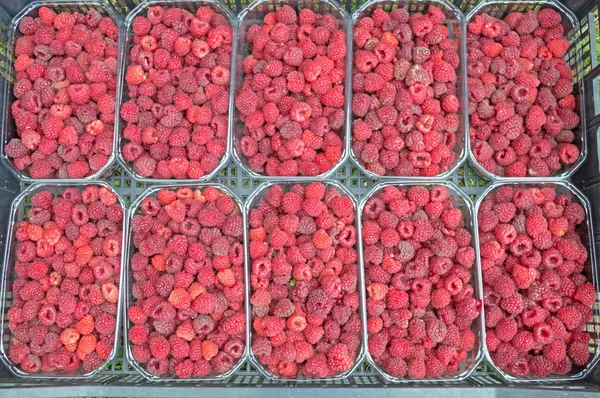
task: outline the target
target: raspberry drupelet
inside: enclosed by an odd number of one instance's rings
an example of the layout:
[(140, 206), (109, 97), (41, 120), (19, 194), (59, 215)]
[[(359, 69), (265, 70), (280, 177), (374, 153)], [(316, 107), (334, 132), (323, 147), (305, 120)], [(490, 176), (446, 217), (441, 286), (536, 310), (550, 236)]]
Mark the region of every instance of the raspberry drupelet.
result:
[(592, 306), (596, 301), (596, 288), (583, 271), (589, 264), (586, 235), (585, 210), (573, 194), (552, 186), (516, 185), (503, 185), (492, 191), (481, 202), (478, 212), (478, 222), (484, 214), (487, 219), (485, 230), (479, 225), (481, 248), (480, 252), (483, 281), (488, 350), (495, 365), (512, 376), (540, 378), (573, 374), (587, 364), (590, 358), (590, 352), (587, 346), (591, 336), (583, 330), (592, 317)]
[(221, 375), (233, 369), (245, 351), (245, 334), (246, 320), (244, 307), (245, 295), (243, 229), (241, 210), (235, 200), (226, 192), (212, 186), (200, 189), (182, 188), (176, 190), (167, 188), (145, 197), (141, 202), (137, 213), (131, 220), (134, 247), (130, 265), (134, 281), (132, 288), (133, 304), (128, 308), (129, 328), (128, 336), (134, 358), (151, 374), (159, 377), (200, 378)]
[(16, 232), (16, 260), (12, 285), (13, 302), (7, 312), (8, 327), (12, 335), (8, 356), (15, 365), (28, 374), (42, 372), (57, 376), (63, 376), (92, 372), (100, 368), (112, 353), (115, 340), (119, 297), (123, 232), (123, 209), (114, 192), (103, 186), (92, 185), (80, 190), (74, 187), (63, 189), (60, 195), (43, 189), (30, 196), (31, 204), (23, 222), (18, 222)]
[(113, 20), (93, 9), (84, 14), (77, 12), (57, 12), (44, 6), (37, 9), (38, 17), (24, 16), (19, 23), (14, 50), (15, 83), (12, 87), (15, 100), (9, 105), (16, 134), (4, 145), (4, 152), (10, 159), (18, 172), (32, 179), (81, 179), (95, 175), (108, 164), (113, 154), (115, 114), (116, 76), (118, 65), (118, 28)]
[(251, 261), (252, 349), (253, 354), (268, 373), (285, 378), (322, 378), (338, 376), (352, 368), (360, 351), (362, 325), (359, 313), (359, 275), (356, 247), (357, 237), (354, 202), (342, 191), (333, 185), (314, 182), (302, 185), (283, 184), (266, 187), (252, 204), (249, 215), (249, 253)]
[(458, 161), (459, 144), (463, 141), (458, 135), (461, 108), (457, 74), (460, 64), (457, 40), (449, 36), (445, 13), (439, 7), (431, 6), (424, 13), (418, 12), (410, 14), (402, 8), (387, 12), (379, 8), (374, 10), (372, 14), (358, 19), (354, 26), (354, 55), (352, 117), (352, 151), (358, 163), (373, 174), (388, 176), (435, 176), (450, 170)]
[(467, 60), (467, 79), (469, 94), (469, 125), (472, 155), (482, 168), (493, 175), (507, 177), (551, 177), (569, 170), (580, 158), (581, 139), (576, 133), (580, 126), (578, 95), (574, 88), (573, 71), (564, 58), (570, 46), (565, 34), (561, 14), (552, 8), (546, 8), (539, 11), (516, 12), (510, 13), (502, 20), (485, 14), (476, 15), (468, 24), (467, 43), (469, 50)]
[(270, 176), (316, 176), (328, 172), (338, 164), (344, 154), (345, 102), (347, 41), (346, 32), (333, 15), (316, 13), (307, 8), (298, 12), (288, 5), (283, 5), (279, 10), (265, 14), (263, 25), (253, 25), (245, 32), (249, 53), (243, 60), (243, 81), (235, 96), (235, 105), (240, 122), (241, 138), (235, 144), (235, 150), (247, 167), (255, 173)]
[(128, 90), (124, 92), (127, 99), (120, 108), (120, 116), (124, 125), (123, 134), (122, 155), (139, 177), (153, 179), (200, 179), (214, 172), (226, 156), (229, 130), (229, 103), (232, 60), (232, 28), (228, 17), (207, 6), (200, 6), (194, 14), (181, 8), (154, 5), (147, 8), (147, 16), (139, 15), (134, 18), (131, 25), (133, 34), (125, 80)]
[(361, 217), (364, 261), (366, 276), (368, 330), (368, 351), (375, 362), (384, 372), (396, 378), (427, 379), (457, 374), (470, 352), (477, 349), (477, 320), (481, 311), (481, 302), (475, 298), (475, 283), (472, 277), (475, 260), (475, 253), (464, 210), (460, 209), (446, 186), (415, 186), (407, 187), (387, 185), (374, 193), (365, 203)]

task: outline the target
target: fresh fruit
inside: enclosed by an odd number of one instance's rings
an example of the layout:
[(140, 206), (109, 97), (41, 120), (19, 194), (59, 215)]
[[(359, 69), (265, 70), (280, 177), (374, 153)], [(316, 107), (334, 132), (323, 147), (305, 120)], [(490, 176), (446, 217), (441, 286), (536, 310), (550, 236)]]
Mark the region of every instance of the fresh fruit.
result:
[(120, 107), (120, 116), (124, 123), (122, 155), (138, 176), (153, 179), (200, 179), (214, 172), (226, 155), (229, 118), (229, 103), (232, 56), (232, 28), (227, 17), (208, 6), (200, 6), (194, 15), (186, 9), (153, 5), (148, 8), (147, 16), (137, 15), (132, 22), (133, 35), (125, 79), (128, 90), (128, 100)]
[[(15, 279), (12, 283), (12, 301), (7, 316), (11, 337), (10, 359), (26, 373), (48, 372), (59, 375), (71, 375), (79, 371), (87, 373), (99, 369), (110, 356), (115, 340), (121, 267), (123, 224), (123, 209), (114, 192), (104, 186), (88, 185), (89, 186), (62, 188), (61, 195), (41, 189), (27, 199), (31, 199), (24, 221), (18, 222), (16, 234), (16, 261), (14, 265)], [(106, 285), (110, 285), (116, 299), (108, 300), (103, 293)]]
[[(355, 208), (353, 201), (335, 186), (318, 182), (306, 184), (271, 185), (259, 194), (264, 196), (254, 202), (249, 215), (250, 232), (249, 251), (251, 262), (251, 294), (253, 335), (252, 350), (261, 365), (270, 373), (286, 378), (304, 377), (317, 378), (336, 376), (351, 369), (360, 350), (362, 325), (359, 314), (358, 273), (356, 245)], [(262, 234), (252, 232), (262, 230)]]
[[(77, 12), (61, 12), (57, 14), (46, 6), (38, 7), (39, 18), (24, 16), (19, 23), (19, 32), (14, 49), (16, 78), (12, 90), (16, 98), (11, 105), (12, 122), (16, 128), (16, 134), (4, 147), (4, 153), (11, 158), (16, 169), (32, 179), (80, 179), (94, 175), (108, 164), (113, 153), (114, 135), (117, 61), (118, 57), (118, 27), (112, 19), (93, 9), (84, 14)], [(43, 15), (56, 15), (54, 22), (46, 22)]]
[(388, 185), (374, 193), (365, 203), (361, 217), (362, 221), (363, 258), (366, 275), (368, 330), (368, 350), (373, 359), (385, 372), (394, 377), (415, 379), (434, 378), (457, 373), (470, 352), (477, 349), (476, 321), (481, 311), (481, 302), (474, 297), (475, 286), (472, 278), (475, 254), (464, 210), (460, 209), (446, 186), (415, 186), (407, 187)]
[(591, 337), (584, 329), (592, 317), (592, 309), (597, 297), (596, 289), (583, 269), (588, 267), (587, 230), (584, 208), (572, 194), (559, 191), (552, 186), (516, 185), (503, 185), (490, 192), (479, 206), (478, 217), (500, 214), (506, 203), (514, 203), (516, 209), (489, 228), (479, 228), (481, 246), (480, 250), (486, 317), (486, 327), (488, 338), (487, 344), (492, 359), (499, 368), (516, 377), (544, 377), (569, 374), (587, 363), (590, 355), (587, 343)]
[[(215, 187), (201, 188), (162, 189), (155, 195), (146, 196), (140, 203), (138, 213), (131, 220), (134, 247), (130, 265), (134, 281), (132, 289), (134, 300), (127, 312), (130, 322), (128, 339), (134, 346), (132, 351), (135, 359), (144, 365), (148, 372), (156, 376), (184, 378), (195, 378), (220, 375), (232, 369), (245, 350), (245, 304), (243, 228), (241, 209), (229, 194)], [(167, 365), (174, 362), (178, 365), (173, 369)]]
[(460, 141), (458, 134), (462, 110), (457, 73), (460, 67), (460, 59), (458, 53), (459, 42), (450, 36), (445, 14), (439, 7), (431, 6), (426, 11), (409, 14), (407, 10), (400, 8), (388, 13), (380, 8), (374, 10), (371, 15), (360, 18), (354, 25), (354, 60), (352, 112), (353, 116), (352, 137), (352, 149), (357, 161), (372, 174), (391, 176), (435, 176), (447, 171), (457, 163)]
[(486, 14), (477, 15), (468, 23), (467, 44), (468, 50), (467, 65), (469, 100), (469, 124), (472, 154), (481, 167), (493, 175), (509, 177), (551, 177), (567, 170), (580, 159), (581, 140), (576, 134), (580, 124), (572, 70), (563, 57), (570, 46), (561, 23), (561, 15), (551, 7), (538, 11), (508, 13), (503, 21)]
[(236, 151), (251, 170), (261, 175), (274, 176), (314, 176), (326, 173), (338, 164), (344, 151), (344, 130), (346, 126), (344, 106), (345, 100), (347, 43), (345, 31), (332, 14), (318, 14), (306, 8), (298, 12), (287, 4), (279, 9), (266, 14), (262, 25), (251, 25), (244, 34), (249, 45), (248, 54), (243, 61), (244, 78), (240, 89), (236, 92), (235, 103), (237, 114), (243, 124), (242, 136), (236, 144)]

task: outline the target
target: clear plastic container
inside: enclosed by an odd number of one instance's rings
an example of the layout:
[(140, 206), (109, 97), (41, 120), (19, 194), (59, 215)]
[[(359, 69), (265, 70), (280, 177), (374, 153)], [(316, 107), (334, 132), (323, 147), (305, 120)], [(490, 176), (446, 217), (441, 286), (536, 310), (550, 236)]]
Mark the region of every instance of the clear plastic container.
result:
[(117, 139), (116, 149), (119, 162), (131, 176), (138, 180), (152, 182), (171, 184), (177, 181), (192, 181), (201, 182), (210, 180), (219, 174), (222, 168), (228, 163), (230, 158), (233, 120), (233, 89), (235, 81), (235, 70), (236, 66), (235, 57), (237, 44), (235, 40), (238, 25), (236, 16), (230, 9), (218, 0), (199, 0), (191, 2), (176, 0), (148, 0), (141, 2), (127, 15), (125, 23), (123, 45), (123, 69), (118, 96), (119, 111), (121, 105), (129, 100), (127, 84), (124, 79), (127, 68), (129, 64), (130, 51), (133, 46), (134, 34), (132, 28), (132, 22), (136, 16), (146, 16), (148, 8), (155, 6), (161, 6), (165, 8), (179, 8), (187, 10), (194, 14), (201, 7), (209, 7), (218, 13), (227, 17), (232, 28), (232, 59), (230, 73), (230, 84), (228, 120), (228, 133), (226, 145), (226, 151), (219, 164), (212, 172), (198, 179), (158, 179), (140, 176), (133, 167), (132, 163), (125, 160), (123, 156), (123, 147), (128, 141), (123, 138), (123, 133), (126, 123), (117, 115), (116, 131)]
[[(354, 247), (357, 251), (358, 259), (357, 263), (358, 269), (358, 281), (357, 288), (360, 299), (360, 304), (358, 309), (358, 313), (361, 318), (361, 327), (360, 346), (352, 367), (348, 370), (332, 377), (322, 378), (306, 378), (303, 376), (292, 378), (288, 378), (277, 375), (270, 372), (262, 365), (257, 357), (253, 353), (251, 349), (249, 351), (249, 358), (251, 362), (262, 375), (269, 380), (274, 381), (291, 381), (304, 383), (309, 382), (322, 382), (327, 381), (342, 380), (348, 377), (364, 360), (366, 327), (366, 316), (364, 292), (364, 268), (360, 263), (361, 257), (360, 248), (358, 243), (360, 235), (358, 212), (359, 204), (355, 197), (345, 186), (334, 180), (329, 180), (324, 182), (325, 188), (332, 187), (337, 188), (342, 194), (351, 199), (355, 207), (355, 224), (357, 236), (357, 242)], [(262, 183), (247, 199), (245, 203), (244, 214), (247, 219), (251, 210), (256, 207), (261, 200), (265, 197), (266, 192), (271, 186), (278, 185), (282, 187), (284, 192), (289, 192), (290, 188), (295, 185), (300, 185), (305, 187), (311, 183), (307, 181), (299, 182), (293, 181), (283, 181), (275, 183), (267, 182)], [(247, 269), (246, 280), (250, 280), (252, 264), (248, 253), (249, 241), (248, 234), (246, 234), (246, 255)], [(253, 326), (249, 323), (247, 340), (251, 345), (253, 333)], [(247, 319), (252, 319), (252, 304), (247, 304)], [(253, 291), (252, 287), (247, 282), (247, 299), (248, 303)], [(249, 225), (248, 220), (245, 220), (245, 224)]]
[[(474, 296), (478, 301), (483, 299), (482, 283), (479, 260), (479, 247), (477, 239), (477, 231), (473, 208), (473, 201), (457, 186), (451, 182), (442, 182), (424, 181), (422, 182), (385, 182), (375, 185), (371, 191), (361, 200), (359, 213), (362, 233), (362, 216), (364, 208), (369, 199), (377, 195), (387, 186), (392, 186), (402, 189), (409, 189), (414, 186), (426, 186), (429, 190), (436, 186), (444, 186), (450, 191), (451, 197), (462, 211), (466, 229), (472, 234), (471, 246), (475, 249), (475, 260), (472, 270), (472, 278), (469, 284), (474, 288)], [(370, 365), (389, 383), (429, 383), (433, 381), (439, 382), (460, 381), (467, 379), (473, 372), (483, 358), (485, 346), (483, 308), (478, 316), (473, 322), (471, 328), (477, 338), (474, 349), (469, 352), (466, 359), (460, 363), (458, 372), (450, 374), (446, 373), (438, 378), (426, 378), (422, 379), (400, 378), (389, 375), (375, 361), (367, 349), (366, 358)], [(366, 273), (364, 260), (362, 253), (364, 249), (362, 239), (360, 239), (361, 263), (364, 273)], [(365, 338), (368, 342), (368, 334), (365, 327)]]
[[(459, 125), (456, 135), (456, 145), (453, 151), (457, 157), (455, 164), (447, 170), (435, 176), (430, 177), (418, 176), (394, 176), (390, 175), (384, 176), (376, 174), (368, 170), (357, 158), (354, 151), (350, 149), (351, 158), (365, 175), (374, 179), (387, 180), (391, 179), (413, 181), (435, 181), (449, 178), (463, 163), (467, 157), (469, 139), (467, 103), (466, 72), (466, 30), (465, 17), (458, 7), (451, 3), (444, 0), (428, 0), (424, 1), (410, 0), (393, 1), (389, 0), (373, 0), (363, 3), (352, 15), (353, 25), (362, 18), (371, 16), (374, 10), (379, 8), (389, 12), (397, 8), (404, 8), (411, 14), (418, 12), (426, 12), (430, 6), (435, 6), (441, 9), (445, 14), (447, 19), (445, 24), (449, 32), (449, 38), (457, 40), (459, 45), (458, 52), (460, 59), (460, 63), (457, 73), (457, 96), (460, 102), (460, 107), (458, 112), (459, 120)], [(355, 65), (352, 61), (352, 71), (355, 72)], [(351, 114), (352, 120), (357, 119)], [(349, 136), (352, 141), (352, 131)]]
[[(129, 341), (128, 332), (133, 323), (129, 321), (127, 311), (135, 302), (132, 289), (134, 283), (133, 274), (130, 269), (132, 257), (137, 251), (133, 243), (133, 233), (129, 224), (134, 216), (141, 213), (139, 207), (144, 199), (151, 196), (156, 196), (161, 189), (176, 190), (180, 188), (201, 189), (209, 187), (214, 187), (222, 193), (231, 197), (239, 208), (243, 219), (243, 234), (242, 241), (245, 242), (246, 236), (246, 219), (243, 215), (244, 209), (242, 201), (237, 195), (226, 186), (216, 183), (199, 183), (183, 182), (178, 184), (164, 185), (159, 185), (147, 188), (130, 206), (126, 216), (128, 235), (126, 239), (124, 271), (124, 281), (126, 288), (124, 295), (124, 305), (122, 315), (124, 319), (124, 339), (123, 337), (125, 355), (130, 365), (147, 380), (152, 381), (187, 382), (210, 381), (227, 381), (242, 365), (246, 363), (249, 349), (248, 344), (249, 340), (247, 336), (248, 330), (248, 321), (249, 302), (247, 294), (249, 284), (245, 282), (245, 298), (244, 309), (246, 316), (246, 338), (244, 352), (231, 369), (223, 374), (206, 376), (207, 377), (183, 379), (177, 378), (172, 374), (165, 376), (156, 376), (147, 371), (145, 365), (138, 362), (132, 352), (132, 345)], [(245, 278), (247, 281), (247, 254), (244, 253)]]
[(533, 181), (560, 181), (569, 179), (584, 162), (587, 156), (587, 139), (585, 134), (586, 128), (585, 103), (583, 78), (584, 74), (582, 48), (576, 44), (583, 36), (578, 19), (572, 12), (558, 1), (550, 0), (537, 1), (527, 0), (483, 0), (466, 16), (466, 25), (479, 14), (487, 14), (498, 19), (502, 19), (512, 12), (519, 12), (523, 13), (534, 10), (538, 11), (545, 8), (552, 8), (562, 16), (561, 23), (564, 29), (565, 38), (569, 41), (571, 46), (564, 58), (568, 66), (572, 67), (574, 78), (573, 94), (575, 98), (576, 106), (580, 119), (579, 127), (573, 130), (575, 137), (573, 144), (579, 148), (580, 152), (578, 160), (570, 165), (563, 165), (561, 169), (556, 175), (549, 177), (507, 177), (494, 174), (485, 169), (475, 158), (470, 149), (468, 154), (469, 162), (473, 164), (479, 173), (484, 177), (491, 180), (503, 182)]
[(237, 109), (233, 105), (233, 112), (234, 124), (233, 128), (232, 153), (233, 158), (251, 178), (275, 181), (284, 181), (288, 180), (308, 181), (321, 180), (333, 176), (337, 170), (347, 159), (350, 149), (349, 141), (351, 124), (351, 72), (352, 56), (350, 51), (352, 42), (352, 20), (342, 4), (334, 0), (323, 0), (316, 2), (305, 0), (287, 0), (283, 1), (273, 0), (256, 0), (247, 6), (243, 10), (238, 16), (239, 24), (237, 35), (237, 61), (235, 87), (233, 100), (237, 96), (244, 79), (243, 60), (249, 53), (249, 46), (246, 40), (246, 35), (250, 26), (257, 24), (264, 25), (264, 16), (268, 13), (277, 10), (286, 4), (297, 10), (310, 9), (316, 13), (333, 15), (336, 19), (340, 28), (345, 31), (347, 38), (346, 75), (344, 91), (345, 95), (344, 111), (345, 115), (345, 121), (340, 131), (340, 137), (343, 142), (343, 150), (342, 155), (338, 163), (325, 173), (315, 176), (269, 176), (255, 172), (248, 166), (248, 160), (241, 152), (239, 145), (242, 137), (244, 124), (239, 120)]
[[(588, 259), (583, 272), (598, 292), (597, 260), (595, 251), (591, 205), (588, 199), (573, 185), (569, 182), (497, 182), (489, 186), (478, 198), (475, 204), (475, 224), (477, 224), (477, 216), (479, 208), (486, 198), (498, 188), (507, 184), (515, 188), (540, 188), (549, 187), (555, 189), (557, 193), (568, 195), (571, 199), (575, 199), (584, 207), (586, 218), (585, 223), (580, 224), (582, 238), (582, 242), (588, 250)], [(574, 371), (569, 375), (553, 375), (543, 378), (535, 377), (519, 378), (507, 373), (495, 365), (485, 343), (483, 344), (486, 360), (499, 375), (507, 382), (563, 382), (583, 379), (589, 374), (600, 359), (600, 327), (599, 322), (600, 312), (597, 302), (593, 307), (593, 318), (585, 327), (585, 331), (591, 335), (591, 340), (589, 346), (591, 353), (589, 363), (584, 367), (574, 367)], [(477, 247), (479, 247), (479, 231), (475, 234)], [(483, 329), (485, 342), (485, 326)]]
[[(90, 10), (98, 11), (101, 15), (111, 17), (119, 29), (117, 72), (116, 103), (119, 104), (119, 98), (120, 84), (123, 67), (122, 46), (122, 38), (124, 34), (123, 23), (123, 16), (117, 13), (114, 8), (103, 0), (84, 0), (76, 2), (69, 0), (59, 0), (51, 2), (41, 0), (32, 2), (14, 17), (8, 29), (7, 59), (14, 60), (14, 49), (17, 39), (22, 36), (18, 29), (20, 21), (27, 16), (38, 17), (38, 8), (45, 6), (57, 12), (63, 11), (84, 13)], [(15, 99), (13, 92), (14, 79), (6, 79), (3, 95), (4, 101), (4, 119), (1, 125), (1, 137), (0, 142), (2, 146), (1, 158), (8, 170), (17, 178), (23, 182), (28, 183), (45, 182), (49, 183), (91, 181), (100, 179), (106, 174), (116, 159), (115, 150), (117, 139), (118, 112), (115, 108), (115, 115), (113, 145), (113, 151), (107, 163), (94, 174), (81, 179), (60, 179), (56, 178), (40, 179), (34, 179), (30, 177), (28, 172), (18, 170), (11, 159), (5, 154), (4, 147), (10, 140), (17, 137), (16, 126), (11, 111), (11, 106)], [(14, 76), (13, 62), (7, 62), (4, 71), (4, 76)]]
[(126, 206), (122, 198), (107, 184), (103, 182), (83, 183), (57, 182), (51, 185), (38, 183), (32, 185), (18, 195), (12, 203), (6, 236), (6, 243), (4, 255), (4, 266), (1, 272), (2, 283), (0, 303), (0, 321), (2, 326), (0, 330), (0, 338), (2, 342), (0, 346), (0, 359), (9, 370), (18, 377), (42, 379), (89, 378), (95, 375), (114, 359), (120, 347), (122, 300), (121, 292), (124, 280), (125, 258), (124, 252), (126, 225), (126, 219), (124, 215), (122, 231), (123, 237), (121, 245), (121, 268), (119, 276), (119, 298), (117, 309), (114, 344), (109, 358), (96, 369), (90, 372), (85, 372), (81, 365), (75, 373), (57, 372), (40, 372), (31, 374), (25, 372), (9, 358), (8, 351), (11, 345), (12, 333), (8, 327), (7, 312), (10, 308), (13, 300), (12, 289), (12, 283), (15, 277), (16, 252), (18, 243), (15, 235), (21, 222), (27, 219), (27, 211), (31, 208), (30, 199), (37, 193), (41, 191), (48, 191), (55, 195), (60, 195), (68, 188), (76, 187), (80, 192), (91, 185), (107, 188), (115, 194), (125, 216)]

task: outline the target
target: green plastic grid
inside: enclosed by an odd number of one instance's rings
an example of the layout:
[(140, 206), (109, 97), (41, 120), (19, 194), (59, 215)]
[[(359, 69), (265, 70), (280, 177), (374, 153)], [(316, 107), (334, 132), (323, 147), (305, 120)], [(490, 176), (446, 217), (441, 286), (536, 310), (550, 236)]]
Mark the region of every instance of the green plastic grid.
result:
[[(261, 180), (254, 179), (238, 165), (232, 161), (222, 169), (213, 182), (218, 182), (232, 189), (244, 200), (261, 184)], [(364, 175), (355, 163), (348, 161), (337, 170), (333, 178), (347, 187), (360, 199), (379, 181)], [(115, 166), (107, 179), (111, 185), (123, 198), (128, 204), (134, 201), (146, 188), (153, 184), (136, 180), (127, 173), (125, 169), (120, 166)], [(465, 164), (449, 179), (455, 183), (473, 199), (491, 183), (477, 174), (476, 169), (468, 164)]]
[[(64, 380), (55, 385), (108, 385), (113, 386), (126, 385), (130, 386), (147, 385), (147, 381), (130, 367), (121, 348), (115, 358), (99, 375), (87, 381), (74, 381)], [(590, 56), (596, 53), (596, 42), (599, 10), (595, 7), (581, 19), (582, 37), (578, 44), (583, 53), (584, 76), (596, 68), (598, 60)], [(229, 187), (244, 199), (249, 196), (262, 182), (252, 178), (236, 163), (231, 162), (221, 170), (220, 174), (213, 180)], [(123, 198), (128, 205), (151, 184), (137, 181), (129, 175), (119, 164), (108, 171), (105, 179)], [(338, 169), (333, 178), (346, 186), (360, 199), (379, 181), (364, 176), (353, 162), (349, 161)], [(268, 382), (248, 362), (227, 382), (216, 382), (194, 383), (193, 386), (230, 387), (265, 387), (283, 384)], [(491, 183), (478, 175), (475, 168), (465, 163), (450, 179), (474, 200)], [(333, 387), (369, 387), (386, 385), (382, 379), (364, 362), (348, 379), (322, 383), (318, 385)], [(467, 380), (456, 385), (481, 387), (485, 386), (504, 385), (485, 363), (482, 363)], [(46, 384), (47, 380), (19, 379), (9, 375), (0, 376), (0, 388), (39, 386)], [(7, 25), (4, 21), (4, 11), (0, 6), (0, 77), (3, 73), (6, 60), (6, 49)], [(141, 1), (134, 0), (109, 0), (110, 4), (120, 13), (125, 14)], [(222, 0), (235, 12), (239, 12), (243, 6), (247, 4), (248, 0)], [(477, 0), (458, 1), (454, 2), (466, 13), (477, 4)], [(362, 4), (363, 0), (347, 0), (346, 7), (350, 12)], [(290, 387), (311, 386), (311, 384), (301, 384), (290, 381), (282, 383)], [(435, 382), (424, 383), (420, 382), (404, 386), (440, 385)], [(594, 29), (589, 29), (589, 15), (593, 16)], [(4, 227), (0, 231), (0, 242), (4, 241)], [(15, 188), (11, 186), (7, 191), (14, 195)], [(156, 382), (157, 385), (176, 384)], [(0, 78), (0, 89), (5, 81)], [(0, 186), (0, 192), (5, 187)], [(561, 389), (560, 385), (553, 386)]]

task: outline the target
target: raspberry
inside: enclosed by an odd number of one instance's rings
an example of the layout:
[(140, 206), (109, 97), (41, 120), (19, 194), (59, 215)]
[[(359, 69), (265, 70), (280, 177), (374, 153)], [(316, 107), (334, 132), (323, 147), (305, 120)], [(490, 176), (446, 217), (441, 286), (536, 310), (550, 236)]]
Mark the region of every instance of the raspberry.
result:
[(578, 288), (573, 297), (578, 300), (582, 303), (587, 306), (591, 306), (595, 303), (596, 299), (596, 291), (594, 287), (590, 282), (586, 282)]
[(540, 10), (537, 16), (539, 23), (541, 27), (546, 29), (551, 28), (561, 22), (561, 18), (560, 14), (551, 8), (546, 8), (541, 10)]
[(543, 354), (545, 358), (554, 363), (559, 363), (566, 358), (566, 351), (567, 347), (564, 343), (556, 339), (555, 341), (545, 346), (543, 350)]
[(577, 342), (573, 342), (568, 346), (567, 353), (574, 365), (579, 366), (584, 366), (588, 361), (590, 353), (587, 344)]
[(562, 58), (566, 53), (567, 52), (570, 45), (568, 41), (564, 39), (554, 39), (556, 40), (551, 40), (547, 45), (548, 48), (556, 58)]
[(534, 213), (527, 218), (527, 233), (532, 236), (538, 235), (544, 232), (548, 229), (548, 223), (546, 219), (540, 213)]
[(567, 232), (568, 228), (568, 221), (563, 217), (561, 217), (557, 219), (550, 219), (548, 222), (548, 228), (553, 235), (555, 236), (562, 237)]
[(143, 344), (147, 341), (148, 333), (148, 329), (142, 325), (136, 325), (131, 328), (130, 328), (128, 337), (130, 341), (134, 344), (139, 345)]
[(348, 217), (353, 213), (354, 209), (354, 205), (350, 199), (346, 197), (341, 196), (337, 196), (331, 200), (330, 205), (332, 209), (336, 216), (341, 217)]
[(445, 226), (450, 229), (456, 229), (459, 225), (463, 219), (463, 215), (461, 209), (452, 209), (443, 211), (442, 216), (442, 220)]
[(168, 340), (162, 336), (158, 336), (153, 338), (149, 340), (149, 347), (153, 357), (160, 359), (165, 358), (169, 353), (170, 348)]

